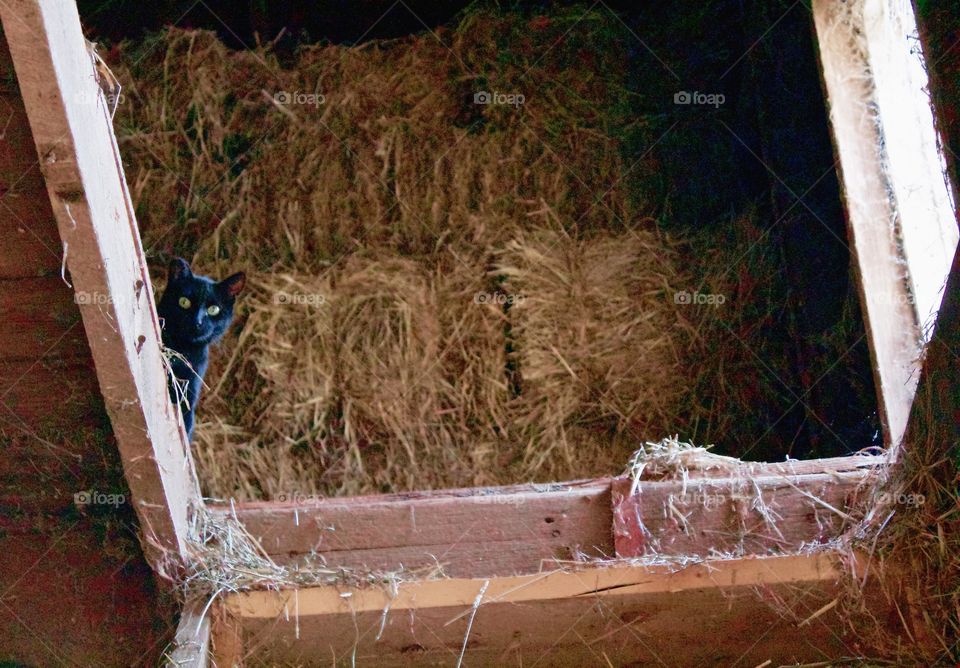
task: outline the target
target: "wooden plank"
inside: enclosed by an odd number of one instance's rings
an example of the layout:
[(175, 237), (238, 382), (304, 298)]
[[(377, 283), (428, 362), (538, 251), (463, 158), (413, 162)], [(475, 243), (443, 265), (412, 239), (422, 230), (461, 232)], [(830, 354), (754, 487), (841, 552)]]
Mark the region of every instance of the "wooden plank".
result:
[(853, 504), (859, 494), (877, 479), (869, 470), (820, 474), (691, 479), (687, 481), (642, 481), (637, 491), (632, 493), (633, 481), (629, 478), (615, 479), (612, 484), (614, 532), (617, 557), (636, 557), (654, 554), (699, 557), (715, 554), (779, 554), (795, 552), (807, 546), (828, 543), (841, 535), (850, 522), (844, 510)]
[(937, 466), (949, 466), (951, 447), (955, 454), (960, 446), (960, 344), (960, 250), (954, 256), (950, 275), (947, 281), (944, 298), (930, 342), (927, 346), (917, 401), (913, 408), (905, 442), (923, 444), (917, 447), (931, 448), (929, 444), (939, 444), (944, 456), (939, 458), (932, 450), (927, 453), (931, 461), (938, 461)]
[(236, 504), (235, 510), (228, 507), (210, 507), (213, 513), (234, 514), (275, 560), (288, 563), (310, 553), (318, 553), (330, 566), (384, 570), (415, 569), (443, 564), (448, 575), (485, 575), (539, 572), (544, 561), (575, 559), (579, 555), (595, 558), (613, 555), (609, 480), (600, 480), (556, 485), (531, 485), (350, 498), (302, 500), (296, 502)]
[(84, 518), (75, 514), (60, 521), (38, 518), (32, 532), (25, 534), (0, 532), (0, 590), (3, 594), (0, 612), (0, 663), (9, 666), (156, 666), (163, 647), (169, 640), (168, 624), (175, 617), (167, 599), (157, 597), (156, 585), (134, 539), (121, 528), (122, 521)]
[(0, 196), (0, 234), (4, 240), (4, 252), (0, 254), (0, 280), (16, 278), (60, 276), (62, 247), (46, 191), (42, 190), (39, 194), (11, 193)]
[(14, 361), (0, 360), (0, 419), (17, 417), (21, 422), (67, 427), (96, 411), (102, 406), (94, 366), (88, 356), (65, 359), (54, 355), (52, 350), (51, 356), (41, 359)]
[(190, 600), (183, 608), (173, 642), (166, 660), (166, 667), (171, 668), (208, 668), (211, 645), (211, 621), (208, 609), (204, 600)]
[(84, 359), (89, 356), (89, 348), (81, 322), (80, 314), (75, 303), (75, 292), (58, 276), (45, 278), (0, 280), (0, 313), (4, 314), (0, 322), (0, 340), (5, 341), (0, 361), (22, 360), (32, 362), (48, 357)]
[(143, 535), (144, 550), (158, 574), (169, 578), (187, 559), (187, 534), (191, 508), (201, 501), (185, 435), (167, 395), (155, 305), (106, 102), (99, 88), (94, 66), (83, 36), (75, 4), (48, 0), (13, 0), (0, 4), (0, 14), (60, 236), (75, 291), (92, 297), (80, 306), (103, 397), (111, 419)]
[(466, 640), (464, 663), (471, 666), (530, 665), (759, 665), (769, 658), (778, 666), (858, 653), (848, 647), (854, 641), (843, 637), (843, 625), (831, 609), (810, 620), (836, 596), (837, 567), (831, 554), (813, 556), (717, 561), (676, 570), (664, 567), (619, 565), (515, 578), (440, 580), (401, 583), (395, 588), (356, 589), (333, 587), (228, 595), (223, 604), (242, 629), (247, 659), (253, 665), (294, 665), (347, 664), (389, 666), (455, 665)]
[(239, 668), (243, 666), (245, 654), (244, 642), (242, 628), (237, 620), (226, 613), (218, 600), (213, 606), (211, 630), (211, 657), (214, 661), (215, 668)]
[[(760, 595), (748, 588), (610, 597), (599, 602), (592, 598), (542, 601), (519, 604), (485, 604), (479, 608), (468, 635), (462, 608), (434, 608), (407, 613), (375, 611), (299, 619), (297, 631), (285, 620), (244, 620), (250, 665), (347, 665), (387, 667), (455, 666), (466, 638), (465, 666), (536, 666), (746, 666), (790, 666), (852, 654), (853, 639), (844, 638), (844, 622), (832, 610), (798, 634), (797, 621), (831, 601), (832, 590), (811, 585), (797, 593), (786, 586), (768, 588)], [(789, 616), (780, 617), (770, 603), (775, 596), (787, 601)]]
[[(614, 532), (622, 555), (638, 553), (621, 543), (641, 530), (622, 517), (614, 518), (610, 479), (550, 485), (527, 485), (334, 499), (298, 499), (286, 502), (254, 503), (209, 507), (216, 514), (236, 516), (272, 558), (281, 563), (299, 562), (307, 555), (320, 557), (328, 566), (382, 571), (413, 570), (440, 566), (447, 575), (459, 577), (538, 573), (561, 561), (614, 556)], [(681, 481), (644, 481), (646, 511), (652, 529), (663, 536), (659, 547), (666, 554), (708, 554), (711, 548), (738, 549), (787, 550), (809, 541), (823, 542), (840, 533), (840, 516), (804, 495), (819, 495), (826, 504), (843, 504), (872, 469), (885, 464), (883, 456), (857, 456), (818, 460), (763, 463), (709, 457), (693, 462), (687, 476), (713, 495), (725, 494), (724, 505), (693, 496), (692, 487), (684, 500)], [(749, 492), (741, 487), (748, 476), (758, 480), (766, 500), (782, 517), (781, 535), (772, 532), (756, 511), (742, 505)], [(701, 534), (687, 533), (662, 510), (671, 498), (675, 508), (691, 514), (692, 525), (703, 522)], [(620, 479), (616, 484), (621, 497), (629, 484)]]
[[(25, 110), (19, 95), (0, 93), (0, 236), (4, 241), (4, 252), (0, 254), (0, 279), (59, 275), (61, 245), (40, 170)], [(0, 75), (5, 70), (0, 63)]]
[(891, 195), (896, 190), (882, 162), (881, 148), (884, 138), (880, 125), (869, 111), (878, 103), (873, 83), (865, 73), (871, 71), (865, 49), (856, 47), (863, 42), (863, 2), (839, 3), (830, 0), (813, 0), (813, 10), (834, 143), (838, 157), (848, 215), (849, 236), (856, 263), (864, 320), (870, 342), (880, 410), (887, 445), (899, 445), (905, 430), (916, 387), (921, 336), (919, 319), (909, 289), (909, 276), (899, 237), (896, 208)]
[(299, 617), (369, 611), (421, 609), (434, 607), (471, 606), (483, 588), (483, 599), (488, 602), (514, 603), (593, 596), (617, 596), (629, 594), (675, 592), (695, 589), (750, 585), (759, 586), (835, 579), (840, 573), (836, 555), (825, 552), (819, 554), (706, 560), (683, 567), (671, 564), (640, 564), (591, 565), (571, 570), (555, 570), (547, 573), (485, 578), (451, 578), (416, 580), (380, 587), (349, 587), (333, 586), (283, 590), (261, 590), (231, 594), (223, 604), (227, 613), (239, 618), (275, 618), (297, 610)]
[[(707, 454), (706, 456), (690, 458), (683, 462), (689, 478), (727, 478), (748, 476), (755, 477), (791, 477), (814, 474), (830, 474), (865, 470), (887, 465), (890, 461), (886, 456), (862, 454), (839, 457), (802, 460), (788, 460), (781, 462), (757, 462), (743, 461), (729, 457)], [(643, 480), (658, 480), (648, 467), (642, 476)]]

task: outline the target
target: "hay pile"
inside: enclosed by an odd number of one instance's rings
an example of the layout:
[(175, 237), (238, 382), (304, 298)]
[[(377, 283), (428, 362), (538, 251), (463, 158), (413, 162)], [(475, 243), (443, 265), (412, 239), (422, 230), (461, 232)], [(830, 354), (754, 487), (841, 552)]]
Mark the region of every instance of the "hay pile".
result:
[[(679, 280), (676, 257), (664, 240), (652, 235), (636, 233), (579, 241), (562, 232), (546, 231), (535, 238), (513, 240), (498, 254), (494, 271), (507, 294), (519, 296), (510, 309), (511, 339), (516, 345), (515, 362), (520, 384), (513, 407), (513, 424), (524, 444), (525, 463), (532, 470), (545, 470), (558, 458), (572, 471), (585, 464), (589, 470), (615, 471), (623, 461), (619, 448), (609, 447), (598, 451), (591, 443), (616, 443), (619, 437), (667, 430), (678, 422), (676, 411), (689, 388), (678, 380), (684, 373), (682, 357), (692, 343), (694, 334), (673, 303), (670, 282)], [(594, 461), (583, 461), (585, 453)]]
[[(765, 324), (782, 282), (751, 211), (737, 217), (735, 238), (680, 242), (666, 238), (650, 216), (657, 195), (638, 193), (623, 156), (624, 139), (650, 120), (632, 116), (622, 63), (630, 36), (612, 14), (564, 10), (548, 17), (476, 11), (454, 29), (363, 47), (314, 46), (303, 49), (294, 68), (284, 69), (267, 47), (232, 54), (210, 33), (171, 30), (137, 45), (115, 49), (109, 62), (125, 88), (115, 121), (147, 252), (161, 266), (170, 253), (192, 258), (196, 270), (220, 276), (244, 268), (250, 277), (233, 334), (215, 352), (198, 418), (194, 449), (205, 494), (217, 498), (268, 499), (578, 478), (617, 472), (638, 443), (676, 433), (701, 442), (742, 440), (744, 451), (767, 429), (744, 393), (777, 398), (756, 360), (728, 342), (731, 331), (762, 355)], [(677, 291), (723, 294), (727, 306), (678, 304)], [(480, 91), (513, 97), (515, 104), (475, 104)], [(636, 171), (656, 171), (651, 159)]]
[[(850, 550), (866, 556), (852, 572), (856, 579), (842, 600), (849, 623), (866, 645), (874, 648), (897, 665), (956, 665), (960, 660), (960, 473), (960, 389), (957, 382), (956, 351), (960, 345), (960, 308), (956, 280), (949, 281), (933, 338), (929, 344), (907, 431), (901, 446), (890, 452), (891, 465), (863, 508), (862, 522), (847, 536)], [(890, 618), (878, 617), (864, 588), (877, 590), (897, 613)], [(957, 279), (960, 256), (953, 263), (953, 278)]]

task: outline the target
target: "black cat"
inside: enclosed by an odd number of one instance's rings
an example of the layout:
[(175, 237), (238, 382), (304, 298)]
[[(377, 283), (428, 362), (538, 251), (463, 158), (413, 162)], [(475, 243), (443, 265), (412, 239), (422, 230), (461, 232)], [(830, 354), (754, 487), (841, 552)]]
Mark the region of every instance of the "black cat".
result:
[(204, 375), (209, 362), (209, 346), (223, 336), (232, 321), (235, 298), (243, 289), (246, 280), (244, 272), (238, 272), (219, 282), (204, 276), (194, 275), (186, 261), (181, 258), (174, 258), (169, 265), (167, 285), (158, 306), (164, 345), (182, 355), (190, 366), (178, 357), (172, 357), (171, 362), (177, 384), (171, 379), (168, 386), (173, 403), (180, 402), (188, 438), (192, 437), (195, 413)]

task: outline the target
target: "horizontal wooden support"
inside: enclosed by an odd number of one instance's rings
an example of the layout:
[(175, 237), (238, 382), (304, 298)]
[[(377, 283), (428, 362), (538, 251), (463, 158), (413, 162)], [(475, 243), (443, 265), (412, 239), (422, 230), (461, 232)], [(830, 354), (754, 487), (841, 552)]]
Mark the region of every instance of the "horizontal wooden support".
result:
[(630, 497), (631, 480), (622, 478), (549, 485), (526, 485), (335, 499), (298, 498), (287, 502), (242, 504), (210, 507), (213, 513), (236, 517), (276, 562), (291, 564), (309, 557), (322, 559), (329, 567), (393, 572), (438, 567), (450, 577), (480, 577), (538, 573), (570, 561), (642, 555), (651, 549), (661, 555), (701, 557), (714, 554), (784, 554), (810, 544), (828, 542), (842, 532), (845, 508), (876, 467), (884, 465), (883, 457), (858, 456), (799, 462), (752, 463), (711, 456), (691, 462), (686, 480), (641, 480), (641, 495)]
[(320, 554), (329, 566), (390, 571), (413, 570), (440, 565), (449, 577), (538, 572), (548, 563), (585, 558), (613, 557), (612, 526), (609, 480), (553, 485), (527, 485), (336, 499), (301, 500), (282, 503), (250, 503), (227, 507), (211, 507), (213, 513), (234, 514), (272, 557), (279, 562), (292, 562), (310, 553)]
[(684, 591), (693, 589), (771, 585), (835, 579), (838, 575), (835, 556), (822, 553), (813, 555), (704, 561), (684, 567), (669, 564), (589, 566), (572, 570), (559, 570), (538, 574), (490, 578), (446, 578), (400, 582), (394, 587), (320, 587), (274, 591), (261, 590), (234, 594), (225, 599), (224, 608), (231, 615), (241, 618), (287, 618), (295, 609), (299, 617), (369, 611), (398, 610), (471, 606), (482, 592), (483, 603), (514, 603), (595, 596), (616, 596)]
[(240, 642), (249, 663), (315, 665), (340, 662), (383, 666), (456, 665), (460, 657), (469, 666), (535, 665), (762, 665), (791, 665), (833, 656), (856, 656), (855, 638), (848, 638), (835, 610), (840, 561), (829, 552), (813, 555), (711, 561), (685, 567), (630, 564), (604, 565), (516, 577), (425, 580), (369, 588), (328, 587), (229, 594), (221, 600), (225, 619), (239, 632), (240, 641), (228, 644), (233, 657)]
[[(806, 546), (827, 543), (837, 538), (851, 524), (846, 509), (854, 505), (858, 495), (869, 491), (869, 483), (877, 479), (871, 469), (883, 463), (878, 456), (831, 460), (813, 460), (795, 469), (792, 462), (784, 464), (746, 464), (739, 470), (728, 470), (725, 477), (716, 477), (718, 470), (705, 477), (694, 471), (683, 481), (642, 480), (635, 491), (633, 479), (617, 478), (612, 483), (613, 514), (616, 554), (620, 557), (635, 557), (647, 555), (684, 555), (695, 558), (718, 554), (781, 554), (795, 552)], [(816, 473), (798, 473), (796, 469), (823, 471)]]

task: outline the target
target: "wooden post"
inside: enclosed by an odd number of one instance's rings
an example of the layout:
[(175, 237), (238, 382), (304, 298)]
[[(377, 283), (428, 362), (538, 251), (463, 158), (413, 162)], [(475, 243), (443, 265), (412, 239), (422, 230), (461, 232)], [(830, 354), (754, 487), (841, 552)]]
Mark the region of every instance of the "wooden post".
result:
[(196, 599), (189, 602), (184, 606), (174, 639), (171, 651), (167, 657), (166, 668), (208, 668), (211, 645), (211, 621), (209, 611), (203, 599)]
[(920, 336), (919, 324), (907, 288), (909, 276), (898, 245), (895, 207), (889, 195), (892, 185), (880, 159), (879, 151), (883, 140), (882, 132), (869, 110), (876, 101), (868, 70), (867, 53), (856, 46), (861, 43), (857, 16), (862, 13), (862, 2), (840, 3), (829, 0), (814, 0), (813, 10), (833, 137), (838, 157), (847, 209), (851, 248), (855, 258), (865, 325), (870, 342), (881, 418), (885, 428), (885, 439), (888, 445), (897, 445), (902, 439), (916, 387)]
[(170, 579), (187, 558), (187, 534), (191, 508), (201, 500), (184, 430), (168, 397), (155, 304), (106, 101), (98, 83), (98, 74), (84, 38), (75, 3), (55, 0), (8, 0), (0, 3), (0, 13), (62, 242), (64, 264), (75, 291), (104, 400), (111, 419), (134, 504), (140, 521), (145, 554), (157, 573)]

